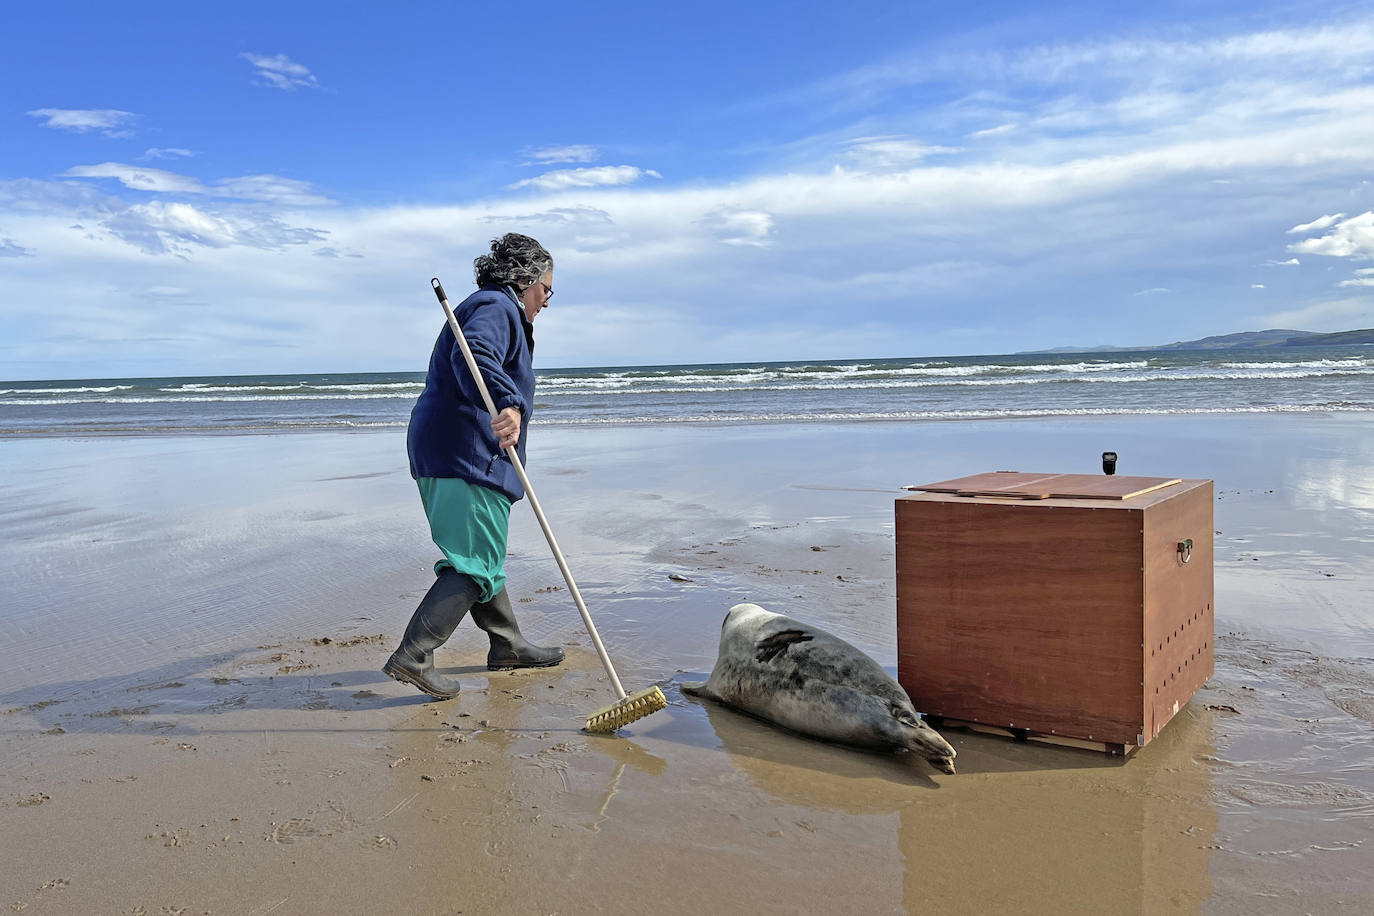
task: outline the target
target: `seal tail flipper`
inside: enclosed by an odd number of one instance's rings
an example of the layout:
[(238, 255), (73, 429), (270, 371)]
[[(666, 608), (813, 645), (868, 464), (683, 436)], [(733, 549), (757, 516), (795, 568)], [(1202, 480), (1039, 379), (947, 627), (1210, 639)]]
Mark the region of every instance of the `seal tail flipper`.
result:
[(680, 685), (681, 691), (685, 694), (698, 697), (716, 700), (720, 699), (718, 695), (708, 687), (709, 681), (703, 681), (701, 682), (682, 682)]

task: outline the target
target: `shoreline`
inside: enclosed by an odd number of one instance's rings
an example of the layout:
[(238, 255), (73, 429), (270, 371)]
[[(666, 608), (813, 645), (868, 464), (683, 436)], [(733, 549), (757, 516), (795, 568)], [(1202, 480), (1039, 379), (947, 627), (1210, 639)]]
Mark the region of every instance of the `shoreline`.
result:
[[(1035, 410), (946, 412), (819, 415), (808, 413), (729, 417), (681, 416), (669, 419), (659, 417), (540, 419), (538, 428), (552, 430), (602, 430), (620, 428), (752, 428), (758, 426), (800, 427), (823, 425), (913, 424), (918, 423), (1050, 422), (1088, 420), (1167, 419), (1290, 416), (1319, 419), (1331, 414), (1345, 419), (1359, 413), (1374, 416), (1374, 409), (1361, 405), (1273, 405), (1261, 407), (1166, 409), (1075, 408)], [(215, 438), (227, 436), (263, 436), (336, 433), (371, 434), (407, 429), (408, 418), (391, 421), (331, 425), (318, 423), (296, 425), (288, 423), (273, 426), (133, 427), (0, 430), (0, 442), (42, 439), (181, 438)], [(402, 398), (409, 404), (414, 398)]]
[[(1360, 912), (1374, 894), (1359, 851), (1369, 848), (1374, 781), (1367, 769), (1374, 709), (1370, 536), (1374, 486), (1357, 469), (1374, 465), (1374, 432), (1344, 417), (1082, 420), (1032, 424), (786, 425), (718, 429), (540, 430), (530, 474), (627, 690), (662, 683), (671, 705), (607, 739), (579, 733), (580, 719), (613, 699), (533, 518), (518, 505), (512, 517), (511, 592), (527, 636), (570, 646), (567, 665), (535, 672), (485, 672), (481, 635), (466, 621), (437, 660), (465, 682), (458, 700), (435, 704), (378, 672), (420, 594), (433, 558), (398, 435), (305, 435), (0, 441), (8, 536), (0, 554), (0, 654), (0, 823), (26, 841), (0, 868), (1, 902), (33, 914), (189, 907), (188, 912), (334, 912), (400, 902), (416, 912), (643, 912), (650, 892), (657, 912), (836, 909), (887, 912), (1019, 906), (1034, 898), (1065, 912), (1174, 910), (1211, 913)], [(681, 695), (677, 684), (709, 673), (724, 610), (743, 599), (817, 623), (893, 668), (892, 505), (898, 486), (1002, 467), (1089, 473), (1103, 449), (1122, 455), (1120, 473), (1216, 478), (1217, 674), (1156, 740), (1126, 762), (951, 730), (961, 772), (947, 777), (905, 754), (880, 755), (823, 745)]]

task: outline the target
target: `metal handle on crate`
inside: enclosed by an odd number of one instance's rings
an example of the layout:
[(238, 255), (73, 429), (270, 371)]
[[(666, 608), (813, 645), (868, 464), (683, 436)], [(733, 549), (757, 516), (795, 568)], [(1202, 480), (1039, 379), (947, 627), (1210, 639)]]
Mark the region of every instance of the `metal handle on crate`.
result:
[(1181, 563), (1186, 564), (1190, 561), (1194, 543), (1190, 537), (1177, 542), (1177, 551)]

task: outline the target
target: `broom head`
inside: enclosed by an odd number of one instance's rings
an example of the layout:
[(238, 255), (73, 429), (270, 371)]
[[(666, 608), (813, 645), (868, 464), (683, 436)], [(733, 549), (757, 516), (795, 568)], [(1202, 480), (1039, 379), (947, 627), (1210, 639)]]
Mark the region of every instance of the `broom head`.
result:
[(618, 729), (667, 706), (666, 699), (659, 686), (655, 685), (629, 695), (623, 700), (597, 711), (587, 718), (584, 728), (587, 732), (605, 734), (613, 732)]

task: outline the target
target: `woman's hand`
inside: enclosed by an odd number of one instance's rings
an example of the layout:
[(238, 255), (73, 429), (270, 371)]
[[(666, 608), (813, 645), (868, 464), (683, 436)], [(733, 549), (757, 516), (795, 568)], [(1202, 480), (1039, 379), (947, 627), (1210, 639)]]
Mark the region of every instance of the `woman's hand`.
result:
[(522, 414), (517, 408), (509, 407), (500, 411), (491, 421), (492, 430), (498, 436), (500, 448), (504, 449), (517, 445), (520, 436), (522, 420)]

